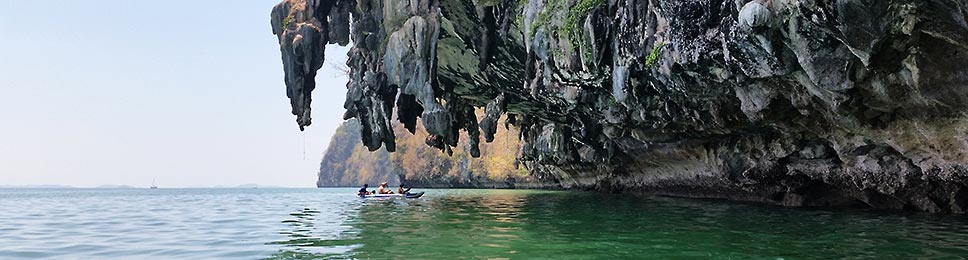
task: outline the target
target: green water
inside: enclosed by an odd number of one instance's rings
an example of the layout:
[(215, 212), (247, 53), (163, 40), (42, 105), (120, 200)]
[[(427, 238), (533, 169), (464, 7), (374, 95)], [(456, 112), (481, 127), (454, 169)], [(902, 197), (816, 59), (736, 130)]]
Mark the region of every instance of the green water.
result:
[(0, 190), (0, 259), (421, 259), (965, 259), (968, 254), (968, 220), (965, 216), (852, 210), (797, 209), (717, 201), (654, 197), (638, 197), (609, 194), (510, 190), (431, 190), (421, 199), (360, 199), (352, 195), (354, 189), (205, 189), (113, 190), (83, 189), (45, 190)]
[(398, 255), (414, 259), (452, 259), (456, 258), (495, 259), (805, 259), (962, 259), (968, 255), (968, 222), (964, 217), (856, 211), (834, 211), (810, 209), (795, 209), (723, 202), (655, 197), (647, 198), (605, 194), (498, 190), (448, 190), (432, 192), (421, 200), (362, 200), (358, 213), (343, 224), (352, 227), (333, 240), (306, 239), (307, 246), (353, 246), (352, 250), (335, 257), (382, 258)]

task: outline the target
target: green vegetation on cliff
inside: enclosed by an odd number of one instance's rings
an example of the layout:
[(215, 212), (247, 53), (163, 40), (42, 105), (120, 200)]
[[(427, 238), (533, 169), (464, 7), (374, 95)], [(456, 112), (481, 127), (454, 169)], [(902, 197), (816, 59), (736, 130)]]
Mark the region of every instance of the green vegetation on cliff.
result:
[(442, 187), (511, 187), (515, 181), (528, 180), (528, 171), (523, 167), (516, 167), (515, 158), (521, 147), (515, 129), (499, 128), (492, 143), (481, 144), (481, 158), (472, 158), (469, 152), (468, 138), (463, 135), (457, 148), (453, 150), (453, 155), (449, 156), (436, 149), (425, 144), (428, 135), (422, 123), (418, 123), (415, 133), (411, 134), (400, 124), (394, 124), (394, 132), (397, 137), (397, 150), (392, 154), (383, 149), (371, 152), (359, 141), (361, 126), (355, 118), (345, 122), (337, 129), (321, 162), (317, 186), (322, 187), (357, 186), (363, 183), (375, 184), (384, 181), (393, 183), (404, 182), (412, 185)]
[(371, 153), (359, 143), (361, 126), (355, 118), (343, 123), (335, 132), (323, 157), (317, 183), (317, 187), (355, 186), (359, 183), (375, 183), (383, 180), (396, 179), (392, 172), (388, 153), (384, 150), (379, 150)]

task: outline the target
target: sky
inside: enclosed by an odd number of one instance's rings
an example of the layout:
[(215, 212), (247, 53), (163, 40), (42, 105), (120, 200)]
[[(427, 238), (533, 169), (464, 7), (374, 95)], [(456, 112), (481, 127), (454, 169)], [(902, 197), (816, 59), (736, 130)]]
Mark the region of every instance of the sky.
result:
[(345, 63), (347, 48), (330, 45), (326, 51), (327, 63), (319, 73), (313, 103), (313, 124), (303, 133), (298, 129), (286, 95), (279, 47), (269, 25), (269, 13), (278, 0), (219, 1), (201, 0), (134, 1), (126, 0), (0, 0), (0, 185), (30, 185), (49, 184), (91, 187), (102, 185), (125, 185), (148, 187), (154, 179), (159, 187), (232, 186), (246, 184), (292, 187), (314, 187), (320, 159), (331, 135), (342, 121), (346, 79), (331, 64)]

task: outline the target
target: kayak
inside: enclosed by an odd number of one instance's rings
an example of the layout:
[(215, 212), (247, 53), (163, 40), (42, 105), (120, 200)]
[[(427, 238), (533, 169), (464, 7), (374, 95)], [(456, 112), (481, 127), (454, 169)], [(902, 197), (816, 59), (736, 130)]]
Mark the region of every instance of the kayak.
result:
[(361, 198), (396, 198), (400, 197), (405, 198), (418, 198), (424, 195), (424, 192), (408, 193), (410, 192), (403, 194), (381, 194), (361, 195), (357, 195)]

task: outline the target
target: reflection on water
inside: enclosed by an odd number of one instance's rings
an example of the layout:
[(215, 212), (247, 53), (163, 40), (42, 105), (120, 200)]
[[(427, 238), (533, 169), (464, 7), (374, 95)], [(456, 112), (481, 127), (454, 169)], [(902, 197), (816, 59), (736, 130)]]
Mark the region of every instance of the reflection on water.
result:
[[(423, 259), (448, 259), (459, 258), (492, 259), (687, 258), (710, 259), (766, 258), (773, 259), (900, 259), (923, 258), (961, 259), (968, 254), (968, 222), (964, 217), (920, 214), (784, 208), (711, 201), (664, 198), (637, 198), (606, 194), (492, 190), (448, 190), (432, 191), (420, 199), (359, 200), (357, 212), (340, 223), (347, 229), (325, 238), (298, 230), (311, 230), (311, 225), (294, 218), (291, 245), (297, 249), (278, 255), (284, 258), (321, 257), (366, 259), (392, 257)], [(308, 248), (326, 248), (311, 253)]]
[(368, 203), (361, 209), (359, 219), (356, 225), (361, 231), (361, 236), (366, 239), (366, 243), (355, 251), (355, 257), (364, 258), (373, 258), (404, 253), (412, 258), (473, 256), (482, 257), (513, 253), (511, 248), (526, 234), (525, 222), (521, 221), (521, 209), (527, 202), (528, 192), (494, 191), (457, 191), (449, 194), (427, 194), (427, 199), (417, 200), (375, 201)]
[(349, 217), (356, 214), (356, 207), (344, 202), (341, 207), (333, 207), (325, 211), (309, 208), (304, 208), (298, 211), (290, 213), (290, 217), (280, 222), (287, 226), (278, 233), (287, 239), (265, 243), (269, 245), (277, 245), (282, 246), (281, 250), (266, 259), (323, 259), (332, 257), (341, 258), (359, 246), (360, 242), (355, 238), (353, 228), (346, 224)]
[(610, 194), (507, 190), (431, 190), (420, 199), (360, 199), (352, 195), (354, 189), (303, 189), (5, 190), (0, 191), (0, 259), (343, 259), (347, 258), (470, 259), (683, 259), (964, 259), (968, 254), (968, 220), (965, 216), (845, 210), (797, 209), (713, 201), (666, 198), (632, 197)]

